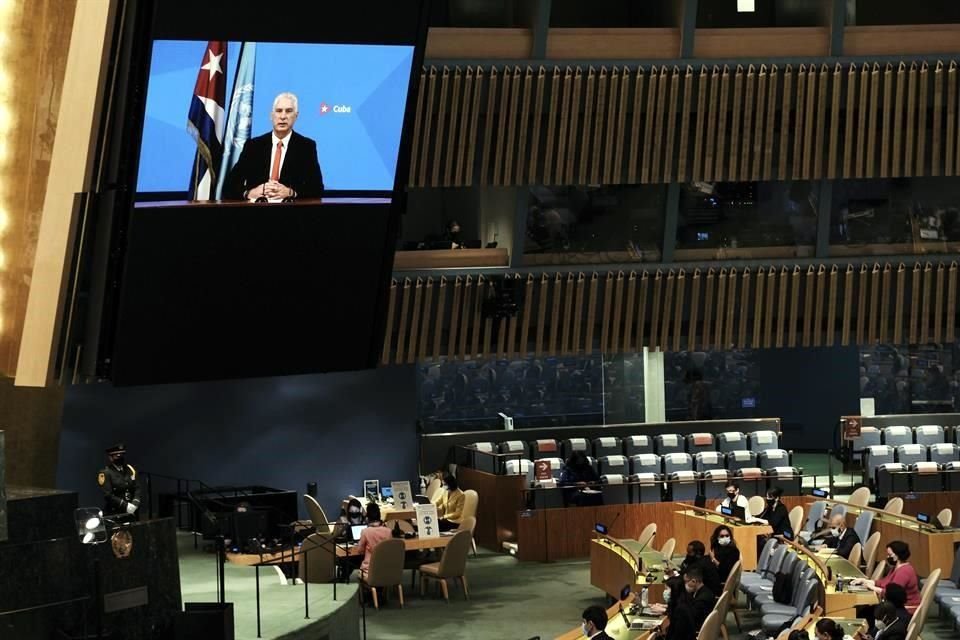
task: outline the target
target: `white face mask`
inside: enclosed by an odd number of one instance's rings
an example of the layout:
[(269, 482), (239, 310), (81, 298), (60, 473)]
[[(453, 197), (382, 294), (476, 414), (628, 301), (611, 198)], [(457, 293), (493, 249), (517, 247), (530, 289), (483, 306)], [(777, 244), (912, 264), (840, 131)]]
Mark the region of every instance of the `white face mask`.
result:
[(718, 544), (722, 546), (730, 545), (731, 539), (729, 536), (720, 536), (722, 537), (718, 537)]
[(663, 595), (663, 599), (665, 604), (669, 604), (671, 597), (671, 591), (669, 588), (664, 590)]
[(875, 621), (875, 625), (878, 632), (880, 632), (884, 631), (887, 627), (887, 623), (882, 620), (878, 619)]
[(582, 632), (583, 636), (588, 637), (590, 636), (588, 629), (587, 623), (583, 623), (581, 629), (582, 627)]
[(831, 527), (830, 532), (832, 536), (837, 537), (840, 535), (840, 529), (837, 527)]

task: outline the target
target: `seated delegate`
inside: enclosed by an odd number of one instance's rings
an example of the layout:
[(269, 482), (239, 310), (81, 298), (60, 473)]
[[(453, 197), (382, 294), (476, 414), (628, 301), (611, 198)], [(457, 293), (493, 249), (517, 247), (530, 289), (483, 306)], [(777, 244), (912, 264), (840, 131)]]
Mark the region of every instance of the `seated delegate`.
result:
[(739, 484), (732, 480), (727, 482), (725, 489), (726, 496), (716, 508), (717, 513), (725, 508), (730, 509), (734, 517), (742, 517), (746, 522), (750, 523), (755, 520), (749, 509), (749, 502), (747, 498), (741, 494)]
[(360, 566), (360, 572), (362, 576), (368, 571), (373, 550), (380, 543), (392, 537), (392, 530), (383, 523), (379, 506), (373, 502), (367, 505), (367, 526), (361, 533), (357, 548), (357, 553), (363, 555), (363, 559)]
[(732, 530), (726, 525), (720, 525), (715, 530), (711, 536), (711, 552), (713, 559), (713, 563), (716, 567), (720, 583), (725, 583), (733, 567), (740, 559), (740, 551), (732, 537)]
[[(885, 575), (876, 581), (863, 578), (852, 579), (851, 584), (865, 586), (884, 598), (888, 586), (894, 584), (901, 586), (906, 594), (905, 609), (912, 614), (920, 604), (919, 582), (917, 574), (913, 566), (908, 562), (910, 555), (909, 546), (905, 543), (897, 540), (889, 543), (886, 548), (886, 557), (887, 567)], [(871, 612), (862, 612), (858, 606), (857, 615), (869, 619)]]
[(855, 545), (862, 542), (855, 530), (851, 529), (846, 526), (846, 517), (842, 514), (831, 515), (830, 522), (829, 534), (825, 539), (825, 543), (829, 548), (836, 549), (835, 553), (844, 558), (848, 559)]
[(566, 462), (560, 476), (558, 484), (562, 487), (566, 487), (563, 492), (565, 504), (577, 506), (595, 505), (601, 503), (600, 494), (595, 492), (591, 493), (590, 485), (598, 483), (599, 479), (596, 472), (589, 462), (586, 455), (583, 451), (574, 451)]
[(465, 503), (465, 493), (459, 489), (458, 483), (455, 477), (448, 474), (444, 479), (444, 489), (441, 493), (436, 503), (439, 521), (438, 526), (441, 532), (450, 531), (458, 528), (463, 516), (463, 511)]

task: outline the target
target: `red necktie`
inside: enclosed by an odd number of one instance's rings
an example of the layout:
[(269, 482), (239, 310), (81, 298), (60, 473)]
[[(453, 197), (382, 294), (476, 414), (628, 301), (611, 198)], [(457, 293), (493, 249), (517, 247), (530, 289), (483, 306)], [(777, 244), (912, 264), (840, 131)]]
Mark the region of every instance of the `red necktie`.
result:
[(276, 149), (272, 166), (271, 175), (271, 181), (278, 181), (279, 177), (282, 151), (283, 144), (282, 141), (278, 141)]

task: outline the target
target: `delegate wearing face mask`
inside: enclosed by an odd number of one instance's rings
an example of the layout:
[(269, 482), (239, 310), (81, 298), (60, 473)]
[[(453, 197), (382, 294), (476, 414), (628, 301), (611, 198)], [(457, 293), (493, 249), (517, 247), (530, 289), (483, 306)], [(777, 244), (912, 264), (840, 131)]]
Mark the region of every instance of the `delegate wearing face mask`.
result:
[(845, 515), (837, 515), (831, 517), (830, 522), (829, 535), (826, 539), (826, 545), (830, 548), (836, 549), (836, 555), (848, 559), (855, 545), (862, 542), (854, 529), (846, 528)]
[(718, 576), (721, 584), (726, 581), (733, 567), (740, 558), (740, 551), (733, 539), (731, 530), (723, 524), (714, 531), (712, 538), (714, 542), (711, 547), (711, 551), (713, 562), (717, 569)]
[(893, 541), (887, 544), (885, 556), (888, 567), (885, 575), (876, 581), (867, 579), (854, 579), (851, 584), (866, 586), (883, 598), (888, 585), (897, 584), (906, 592), (906, 602), (905, 609), (912, 614), (920, 604), (919, 579), (913, 566), (909, 563), (910, 553), (909, 545), (901, 541)]

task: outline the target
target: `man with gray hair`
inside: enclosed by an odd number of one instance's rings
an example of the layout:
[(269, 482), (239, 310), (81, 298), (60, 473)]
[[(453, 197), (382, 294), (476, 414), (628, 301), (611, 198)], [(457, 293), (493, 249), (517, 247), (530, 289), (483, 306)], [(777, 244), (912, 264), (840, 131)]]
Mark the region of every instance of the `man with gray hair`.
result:
[(236, 164), (230, 171), (224, 184), (223, 195), (225, 199), (279, 202), (292, 199), (321, 197), (324, 186), (315, 141), (292, 130), (299, 114), (298, 98), (293, 93), (285, 92), (275, 96), (271, 112), (272, 132), (247, 140)]

